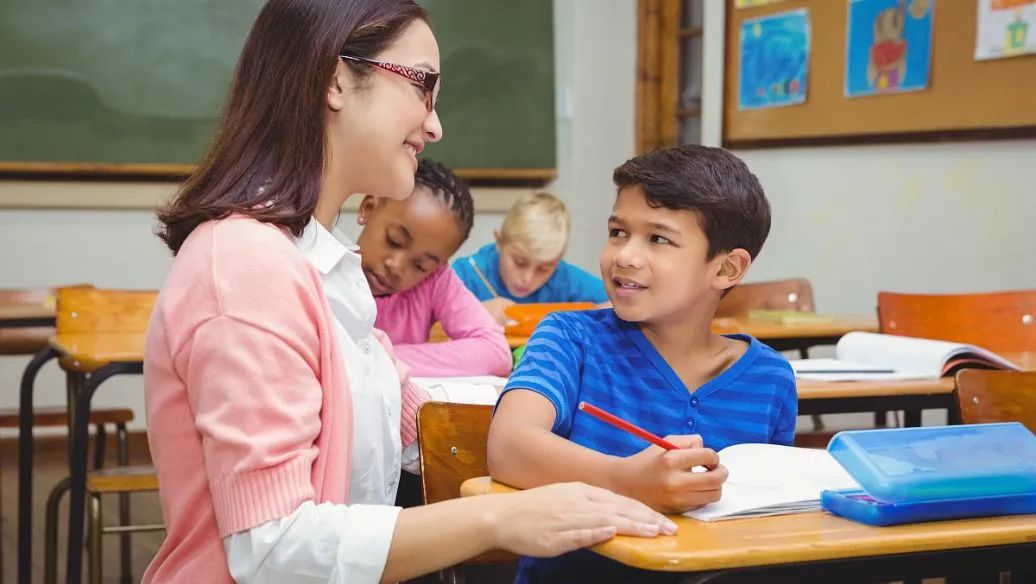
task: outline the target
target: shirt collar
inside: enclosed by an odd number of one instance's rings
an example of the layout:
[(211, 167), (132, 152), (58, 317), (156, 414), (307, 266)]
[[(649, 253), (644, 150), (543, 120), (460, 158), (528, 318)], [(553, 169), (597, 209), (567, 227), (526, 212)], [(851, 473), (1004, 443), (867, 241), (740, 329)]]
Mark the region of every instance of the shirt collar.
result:
[(329, 231), (315, 218), (311, 218), (300, 236), (296, 238), (296, 244), (303, 256), (323, 274), (331, 272), (347, 253), (358, 253), (359, 247), (340, 231), (336, 227)]

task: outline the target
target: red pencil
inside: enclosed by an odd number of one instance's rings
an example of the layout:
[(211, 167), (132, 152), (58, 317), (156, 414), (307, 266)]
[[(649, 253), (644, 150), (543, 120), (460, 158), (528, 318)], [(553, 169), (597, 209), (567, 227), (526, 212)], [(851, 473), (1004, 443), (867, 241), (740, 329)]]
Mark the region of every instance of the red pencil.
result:
[(667, 450), (678, 450), (679, 447), (670, 442), (651, 433), (635, 425), (584, 401), (578, 403), (578, 409), (584, 411), (605, 422), (617, 428), (644, 439)]

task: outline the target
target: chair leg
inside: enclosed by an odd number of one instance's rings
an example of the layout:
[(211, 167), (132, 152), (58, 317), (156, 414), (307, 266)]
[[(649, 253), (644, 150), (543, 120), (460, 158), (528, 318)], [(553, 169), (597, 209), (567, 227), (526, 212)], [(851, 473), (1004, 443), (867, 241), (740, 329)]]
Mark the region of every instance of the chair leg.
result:
[(446, 568), (441, 571), (442, 580), (446, 584), (465, 584), (465, 579), (462, 565)]
[(102, 469), (104, 465), (107, 437), (106, 429), (104, 424), (95, 424), (95, 431), (94, 456), (94, 469), (97, 470)]
[(102, 551), (103, 529), (101, 511), (101, 495), (94, 493), (89, 493), (88, 529), (89, 537), (88, 541), (89, 555), (89, 584), (102, 584), (102, 563), (103, 555)]
[[(121, 580), (124, 584), (129, 584), (133, 582), (131, 535), (128, 531), (127, 533), (120, 534)], [(126, 425), (121, 423), (116, 425), (116, 434), (118, 462), (120, 466), (128, 466), (130, 462), (129, 457), (128, 435)], [(119, 524), (124, 526), (130, 524), (130, 497), (128, 493), (120, 493), (119, 498)]]
[(56, 584), (57, 580), (56, 568), (58, 561), (58, 515), (61, 498), (67, 491), (69, 487), (69, 478), (66, 477), (56, 484), (48, 496), (45, 511), (45, 527), (44, 566), (44, 584)]

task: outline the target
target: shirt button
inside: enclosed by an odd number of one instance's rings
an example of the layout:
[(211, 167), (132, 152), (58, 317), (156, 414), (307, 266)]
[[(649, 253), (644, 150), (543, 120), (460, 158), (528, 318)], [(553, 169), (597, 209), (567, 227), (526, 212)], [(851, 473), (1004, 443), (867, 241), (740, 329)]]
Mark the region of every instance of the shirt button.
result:
[(697, 408), (699, 404), (699, 401), (697, 397), (692, 397), (690, 401), (690, 403), (692, 407)]
[(690, 419), (689, 421), (688, 419), (687, 426), (690, 428), (694, 428), (695, 424), (695, 420), (694, 419)]

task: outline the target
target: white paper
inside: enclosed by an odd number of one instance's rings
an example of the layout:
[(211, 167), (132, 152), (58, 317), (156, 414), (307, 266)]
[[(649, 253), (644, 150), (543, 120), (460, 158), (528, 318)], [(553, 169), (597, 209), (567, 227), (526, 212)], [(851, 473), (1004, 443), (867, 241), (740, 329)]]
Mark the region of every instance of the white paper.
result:
[(500, 390), (507, 382), (506, 378), (491, 376), (474, 376), (472, 377), (444, 377), (440, 378), (428, 377), (415, 377), (411, 379), (414, 383), (428, 391), (433, 401), (456, 403), (484, 405), (495, 405)]
[(979, 0), (975, 49), (974, 56), (976, 60), (996, 59), (1036, 53), (1036, 0)]
[[(884, 381), (918, 379), (937, 379), (944, 376), (948, 361), (960, 358), (969, 358), (984, 364), (1004, 369), (1021, 370), (1018, 366), (991, 352), (973, 345), (936, 340), (862, 332), (851, 332), (840, 339), (836, 347), (836, 360), (824, 359), (793, 360), (792, 364), (798, 378), (823, 381)], [(895, 373), (841, 373), (827, 374), (805, 373), (809, 371), (836, 369), (847, 370), (870, 369), (891, 369)]]
[(820, 495), (823, 490), (860, 489), (859, 485), (825, 450), (809, 449), (767, 444), (739, 444), (719, 451), (720, 462), (729, 470), (729, 477), (723, 488), (721, 500), (684, 514), (691, 518), (706, 521), (802, 512), (820, 509)]

